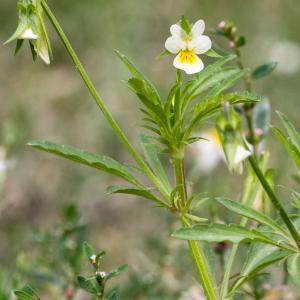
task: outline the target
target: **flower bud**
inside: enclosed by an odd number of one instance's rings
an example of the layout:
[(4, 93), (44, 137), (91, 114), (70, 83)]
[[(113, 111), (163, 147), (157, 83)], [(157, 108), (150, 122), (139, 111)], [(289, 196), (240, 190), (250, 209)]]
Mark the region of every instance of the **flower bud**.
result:
[(230, 171), (234, 171), (240, 174), (243, 170), (243, 162), (247, 157), (251, 155), (251, 151), (249, 151), (245, 141), (244, 140), (241, 131), (240, 118), (238, 114), (234, 110), (234, 109), (227, 104), (225, 104), (223, 109), (217, 118), (216, 123), (216, 127), (219, 134), (222, 145), (225, 155), (228, 166)]
[(6, 44), (16, 40), (17, 42), (15, 53), (16, 55), (23, 45), (24, 40), (28, 40), (32, 53), (34, 61), (37, 55), (47, 64), (50, 64), (50, 60), (52, 59), (52, 53), (50, 43), (47, 34), (43, 19), (43, 9), (41, 4), (41, 0), (18, 0), (18, 13), (19, 17), (18, 22), (18, 26), (15, 32), (4, 44)]

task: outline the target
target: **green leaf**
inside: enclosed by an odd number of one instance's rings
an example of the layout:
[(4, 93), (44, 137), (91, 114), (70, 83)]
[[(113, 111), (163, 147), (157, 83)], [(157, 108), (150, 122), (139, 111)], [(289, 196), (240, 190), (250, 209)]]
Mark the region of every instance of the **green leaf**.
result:
[(167, 190), (171, 191), (171, 186), (167, 176), (158, 156), (158, 152), (156, 146), (150, 142), (148, 138), (144, 135), (140, 135), (140, 144), (147, 162), (156, 176), (160, 179), (161, 182)]
[(161, 206), (161, 205), (165, 206), (166, 205), (149, 191), (151, 190), (143, 189), (135, 189), (130, 187), (116, 186), (111, 186), (107, 188), (107, 192), (110, 193), (128, 194), (132, 195), (136, 195), (150, 200), (155, 202)]
[(242, 70), (236, 71), (233, 75), (229, 77), (224, 80), (218, 85), (217, 85), (208, 93), (207, 97), (212, 97), (216, 96), (220, 94), (224, 91), (230, 88), (235, 84), (236, 84), (238, 80), (244, 77), (249, 71), (248, 69), (244, 69)]
[(87, 292), (95, 295), (99, 292), (99, 288), (97, 280), (95, 276), (89, 277), (85, 277), (80, 275), (76, 277), (78, 278), (77, 279), (79, 287), (86, 291)]
[(223, 56), (221, 55), (211, 48), (210, 50), (209, 50), (205, 53), (203, 53), (207, 56), (215, 58), (220, 58)]
[(283, 124), (287, 132), (292, 143), (294, 144), (298, 151), (300, 151), (300, 135), (297, 131), (293, 125), (289, 120), (286, 115), (278, 111), (276, 112)]
[(132, 75), (134, 77), (138, 79), (143, 81), (149, 90), (151, 90), (151, 92), (154, 98), (154, 102), (159, 103), (161, 103), (161, 100), (159, 95), (155, 87), (145, 76), (142, 72), (138, 70), (132, 62), (123, 54), (120, 51), (116, 50), (115, 51), (115, 52), (122, 61)]
[(108, 280), (119, 275), (123, 272), (128, 268), (128, 265), (126, 264), (124, 264), (118, 267), (114, 270), (110, 272), (106, 275), (106, 279)]
[(191, 30), (191, 26), (189, 22), (185, 17), (184, 14), (181, 18), (180, 22), (178, 23), (180, 23), (180, 27), (188, 34), (189, 34)]
[(90, 260), (93, 255), (95, 255), (95, 253), (91, 245), (85, 241), (83, 244), (83, 252), (86, 257), (86, 258)]
[(248, 206), (239, 202), (224, 198), (216, 198), (217, 201), (224, 206), (230, 210), (240, 215), (248, 218), (259, 223), (266, 225), (284, 236), (288, 237), (289, 235), (283, 228), (272, 219), (271, 218)]
[(230, 292), (232, 294), (240, 287), (246, 282), (250, 280), (255, 276), (261, 271), (270, 265), (271, 265), (288, 257), (291, 253), (291, 252), (284, 250), (279, 249), (274, 246), (266, 244), (257, 243), (252, 245), (248, 254), (246, 262), (240, 274), (231, 287)]
[(45, 151), (65, 158), (103, 171), (120, 177), (129, 182), (135, 185), (140, 186), (139, 182), (135, 178), (129, 171), (129, 169), (115, 160), (111, 158), (106, 156), (102, 156), (89, 152), (77, 149), (71, 146), (58, 144), (48, 141), (32, 141), (26, 144), (37, 149)]
[(293, 283), (300, 289), (300, 254), (294, 254), (288, 258), (287, 265), (287, 269), (290, 277)]
[(296, 164), (298, 169), (300, 169), (300, 153), (296, 147), (291, 141), (287, 139), (283, 133), (277, 128), (273, 127), (271, 127), (276, 136), (277, 136), (285, 148), (288, 153), (294, 161)]
[(25, 286), (25, 287), (20, 290), (13, 291), (16, 296), (18, 300), (38, 300), (40, 299), (34, 290), (28, 285)]
[[(198, 90), (196, 89), (202, 88), (201, 87), (204, 82), (204, 81), (208, 80), (212, 77), (217, 75), (222, 71), (222, 66), (237, 57), (234, 55), (228, 55), (219, 59), (215, 62), (213, 64), (209, 65), (202, 71), (197, 75), (197, 77), (189, 82), (188, 85), (189, 88), (187, 89), (185, 97), (188, 99), (196, 97), (200, 93), (196, 91)], [(209, 86), (211, 85), (207, 83), (208, 87)]]
[(258, 67), (252, 72), (251, 77), (256, 80), (257, 79), (259, 79), (268, 75), (276, 68), (277, 64), (277, 62), (270, 62), (272, 63), (267, 63), (262, 65)]
[(192, 240), (212, 242), (219, 242), (228, 241), (233, 243), (248, 242), (262, 242), (274, 245), (278, 245), (278, 243), (272, 240), (266, 236), (259, 232), (255, 230), (251, 230), (241, 226), (233, 224), (226, 225), (224, 224), (212, 224), (204, 225), (196, 225), (189, 228), (182, 228), (175, 231), (172, 235), (172, 237), (187, 240)]
[(113, 290), (109, 292), (110, 293), (106, 295), (106, 300), (117, 300), (119, 299), (117, 290), (115, 289), (113, 289)]
[(260, 101), (260, 96), (247, 92), (243, 92), (241, 93), (231, 93), (217, 96), (212, 98), (208, 98), (201, 101), (201, 102), (194, 106), (194, 114), (190, 122), (186, 131), (185, 135), (186, 139), (190, 134), (192, 130), (201, 120), (206, 119), (218, 111), (221, 107), (223, 103), (227, 102), (230, 104), (247, 103), (251, 103)]

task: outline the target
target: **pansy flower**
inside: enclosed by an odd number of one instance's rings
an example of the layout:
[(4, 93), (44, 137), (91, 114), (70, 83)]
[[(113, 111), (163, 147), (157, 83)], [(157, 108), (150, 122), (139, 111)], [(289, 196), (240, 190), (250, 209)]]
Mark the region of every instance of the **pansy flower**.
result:
[(204, 68), (204, 64), (198, 55), (206, 52), (211, 49), (212, 45), (211, 39), (207, 36), (203, 34), (205, 27), (205, 23), (203, 20), (199, 20), (190, 28), (192, 29), (187, 28), (183, 29), (181, 25), (175, 24), (170, 27), (171, 36), (167, 39), (165, 43), (165, 47), (169, 52), (173, 54), (178, 54), (175, 58), (173, 63), (176, 68), (183, 70), (188, 74), (192, 74), (200, 72)]

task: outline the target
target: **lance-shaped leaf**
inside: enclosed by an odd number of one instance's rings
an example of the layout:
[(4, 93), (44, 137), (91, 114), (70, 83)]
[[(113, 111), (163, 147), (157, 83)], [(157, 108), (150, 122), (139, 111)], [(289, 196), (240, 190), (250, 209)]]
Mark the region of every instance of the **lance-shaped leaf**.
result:
[(212, 242), (219, 242), (228, 241), (233, 243), (248, 242), (261, 242), (269, 244), (276, 245), (280, 248), (280, 243), (269, 238), (256, 230), (251, 230), (241, 226), (233, 224), (226, 225), (224, 224), (212, 224), (204, 225), (196, 225), (189, 228), (182, 228), (176, 231), (172, 234), (172, 238), (173, 237), (186, 240), (192, 240)]
[(33, 141), (28, 143), (28, 145), (37, 149), (45, 151), (62, 157), (71, 160), (103, 171), (120, 177), (129, 182), (135, 185), (140, 186), (139, 182), (135, 178), (130, 172), (128, 168), (115, 160), (107, 156), (103, 156), (99, 155), (89, 152), (77, 149), (71, 146), (58, 144), (48, 141)]
[(300, 254), (295, 254), (291, 256), (288, 259), (287, 269), (290, 277), (293, 283), (300, 289)]
[(145, 158), (152, 170), (159, 179), (166, 189), (171, 190), (171, 186), (163, 166), (162, 165), (158, 156), (158, 152), (156, 146), (150, 142), (148, 138), (144, 135), (140, 135), (140, 144), (142, 149), (144, 153)]
[(159, 95), (155, 87), (145, 76), (142, 72), (138, 70), (132, 62), (123, 54), (120, 51), (116, 50), (115, 51), (115, 52), (122, 61), (124, 64), (128, 69), (132, 75), (134, 77), (142, 81), (148, 90), (153, 96), (150, 100), (151, 100), (156, 103), (161, 103), (161, 100)]
[(296, 164), (298, 169), (300, 169), (300, 153), (296, 146), (281, 132), (282, 131), (277, 128), (273, 127), (271, 127), (276, 136), (277, 136), (283, 145), (286, 150), (289, 154)]
[(271, 228), (275, 231), (281, 234), (286, 237), (290, 236), (289, 235), (281, 226), (272, 219), (269, 217), (246, 205), (239, 202), (224, 198), (216, 198), (217, 201), (224, 206), (230, 210), (240, 215), (248, 218), (259, 223), (266, 225)]
[(40, 300), (40, 299), (34, 290), (28, 285), (25, 286), (25, 287), (20, 290), (13, 291), (18, 300)]
[(277, 62), (270, 62), (272, 63), (267, 63), (262, 65), (258, 67), (252, 72), (251, 77), (256, 80), (257, 79), (259, 79), (268, 75), (276, 68), (277, 64)]
[(259, 102), (261, 99), (261, 97), (255, 94), (247, 92), (243, 92), (241, 93), (231, 93), (210, 98), (205, 99), (195, 106), (194, 109), (193, 116), (188, 126), (185, 136), (187, 138), (190, 134), (192, 130), (198, 122), (211, 116), (215, 113), (221, 108), (222, 104), (227, 102), (230, 104), (248, 103)]
[(123, 272), (128, 268), (128, 265), (126, 264), (122, 264), (124, 265), (121, 265), (112, 271), (107, 274), (105, 278), (108, 280), (119, 275)]
[(150, 192), (150, 190), (144, 189), (138, 189), (130, 187), (115, 186), (111, 186), (107, 188), (107, 192), (109, 193), (113, 193), (126, 194), (139, 196), (157, 203), (160, 206), (166, 206), (166, 204)]
[(240, 287), (246, 282), (250, 280), (254, 277), (260, 272), (267, 267), (271, 265), (288, 257), (291, 253), (290, 251), (279, 249), (274, 246), (266, 244), (257, 243), (252, 245), (249, 252), (248, 257), (244, 266), (241, 272), (232, 285), (230, 289), (230, 293), (232, 294)]
[(300, 135), (297, 131), (294, 126), (289, 120), (286, 115), (278, 111), (277, 110), (277, 114), (280, 118), (288, 134), (291, 141), (300, 152)]

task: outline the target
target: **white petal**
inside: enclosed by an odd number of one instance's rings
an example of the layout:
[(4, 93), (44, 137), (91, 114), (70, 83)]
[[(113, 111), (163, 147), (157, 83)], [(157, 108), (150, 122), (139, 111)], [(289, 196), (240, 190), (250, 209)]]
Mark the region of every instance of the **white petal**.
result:
[(212, 45), (211, 39), (208, 36), (202, 35), (192, 39), (188, 44), (188, 49), (191, 50), (195, 50), (193, 51), (197, 54), (202, 54), (206, 52), (210, 49), (211, 49)]
[(197, 55), (194, 63), (182, 63), (179, 59), (179, 55), (177, 55), (174, 60), (173, 65), (177, 68), (183, 70), (188, 74), (192, 74), (200, 72), (204, 67), (204, 65), (201, 59), (200, 59)]
[(170, 31), (172, 36), (175, 36), (179, 38), (183, 35), (184, 31), (178, 24), (175, 24), (170, 27)]
[(25, 39), (34, 40), (38, 38), (39, 37), (35, 34), (33, 32), (31, 28), (28, 28), (21, 34), (20, 39)]
[(50, 64), (50, 57), (49, 55), (48, 48), (42, 47), (44, 48), (41, 48), (38, 52), (38, 54), (43, 61), (48, 65)]
[(170, 52), (174, 54), (177, 54), (180, 50), (184, 50), (186, 47), (186, 43), (178, 37), (176, 36), (172, 36), (168, 38), (165, 43), (165, 48)]
[(238, 146), (236, 150), (234, 161), (234, 164), (237, 165), (240, 163), (252, 154), (251, 151), (248, 150), (241, 146)]
[(202, 20), (198, 20), (193, 26), (191, 30), (192, 37), (196, 37), (202, 35), (205, 29), (205, 22)]

